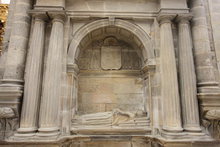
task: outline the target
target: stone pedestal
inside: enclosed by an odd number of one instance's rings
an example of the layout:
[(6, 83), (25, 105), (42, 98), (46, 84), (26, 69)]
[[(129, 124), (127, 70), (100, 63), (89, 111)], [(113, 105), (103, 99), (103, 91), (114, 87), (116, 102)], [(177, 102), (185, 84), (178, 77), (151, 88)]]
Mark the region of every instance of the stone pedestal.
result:
[(20, 104), (22, 100), (21, 98), (22, 96), (22, 90), (18, 87), (0, 87), (0, 127), (1, 125), (0, 132), (0, 136), (1, 134), (0, 140), (2, 140), (12, 136), (17, 129), (18, 129), (19, 125), (20, 115), (19, 117), (20, 108)]
[(178, 28), (179, 48), (179, 72), (180, 90), (182, 103), (183, 124), (183, 128), (188, 131), (201, 131), (200, 127), (199, 118), (199, 112), (197, 96), (196, 81), (195, 69), (194, 64), (192, 49), (191, 33), (189, 24), (189, 20), (193, 17), (189, 14), (184, 14), (186, 15), (179, 15), (177, 19), (178, 24)]
[(175, 16), (176, 15), (163, 15), (163, 14), (158, 17), (158, 19), (160, 23), (160, 42), (161, 50), (160, 48), (161, 62), (161, 67), (162, 97), (162, 102), (163, 130), (171, 132), (180, 132), (183, 130), (181, 124), (180, 102), (177, 74), (176, 61), (175, 56), (173, 39), (172, 30), (171, 26), (172, 20)]
[(42, 15), (37, 15), (34, 22), (32, 40), (31, 39), (30, 49), (27, 60), (26, 71), (25, 83), (24, 92), (24, 96), (22, 110), (21, 116), (20, 127), (17, 132), (21, 135), (28, 135), (26, 136), (34, 135), (34, 133), (38, 128), (38, 117), (39, 105), (41, 93), (42, 70), (43, 56), (45, 29), (45, 18), (46, 18), (44, 14), (40, 14)]
[(49, 43), (48, 56), (46, 62), (46, 66), (43, 79), (43, 83), (42, 96), (40, 110), (40, 117), (39, 124), (40, 128), (37, 130), (39, 131), (38, 135), (41, 136), (52, 136), (57, 135), (59, 134), (60, 126), (60, 104), (61, 90), (62, 68), (62, 57), (63, 51), (64, 29), (64, 24), (63, 15), (62, 15), (56, 14), (58, 15), (53, 16), (52, 25), (52, 29)]

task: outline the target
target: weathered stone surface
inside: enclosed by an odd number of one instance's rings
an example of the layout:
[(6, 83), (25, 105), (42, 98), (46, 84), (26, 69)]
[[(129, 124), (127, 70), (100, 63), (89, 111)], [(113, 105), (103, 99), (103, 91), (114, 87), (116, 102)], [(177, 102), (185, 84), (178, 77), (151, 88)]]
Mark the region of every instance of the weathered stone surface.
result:
[(15, 7), (13, 20), (11, 34), (10, 39), (10, 43), (8, 48), (7, 59), (5, 63), (5, 70), (3, 78), (4, 79), (11, 80), (9, 79), (18, 80), (23, 80), (25, 63), (26, 51), (28, 40), (30, 28), (30, 17), (28, 13), (32, 6), (32, 1), (21, 0), (21, 1), (16, 2), (16, 6)]
[[(134, 111), (138, 109), (143, 109), (144, 94), (142, 90), (143, 84), (142, 82), (138, 83), (138, 77), (126, 77), (126, 74), (124, 74), (123, 77), (116, 77), (88, 76), (84, 77), (85, 76), (80, 76), (79, 79), (79, 96), (78, 94), (79, 112), (81, 113), (110, 111), (116, 108), (120, 108), (124, 110), (127, 110)], [(104, 76), (107, 76), (107, 73), (103, 73), (106, 75)]]
[[(218, 30), (219, 4), (218, 0), (101, 0), (18, 0), (11, 3), (8, 26), (6, 32), (4, 45), (8, 50), (1, 59), (0, 70), (3, 74), (0, 89), (0, 137), (2, 146), (37, 146), (76, 147), (196, 147), (219, 146), (219, 126), (220, 92), (218, 83), (219, 77), (219, 67), (215, 64), (219, 62), (218, 40), (220, 36)], [(32, 17), (40, 14), (46, 14), (44, 19)], [(22, 92), (24, 93), (21, 113), (19, 104), (22, 97)], [(192, 24), (190, 21), (189, 12), (192, 12)], [(199, 118), (199, 110), (201, 110), (201, 118)], [(199, 126), (202, 120), (203, 127)], [(29, 54), (26, 59), (27, 49)], [(200, 103), (196, 100), (198, 96)]]

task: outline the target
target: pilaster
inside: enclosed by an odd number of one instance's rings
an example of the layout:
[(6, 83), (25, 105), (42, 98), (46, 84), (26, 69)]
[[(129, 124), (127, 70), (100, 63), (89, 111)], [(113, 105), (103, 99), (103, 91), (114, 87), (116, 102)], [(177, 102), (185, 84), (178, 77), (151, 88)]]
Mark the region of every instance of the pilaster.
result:
[[(70, 125), (69, 128), (71, 128), (71, 126), (72, 121), (71, 121), (76, 114), (78, 106), (77, 100), (78, 94), (78, 79), (79, 69), (78, 65), (74, 63), (75, 64), (69, 63), (67, 66), (67, 74), (68, 90), (68, 99), (70, 103), (65, 106), (67, 108), (69, 108), (68, 112), (69, 112), (68, 116), (65, 118), (64, 119), (68, 120), (70, 122), (69, 125)], [(63, 127), (67, 127), (65, 126), (63, 125)]]
[(156, 70), (156, 63), (155, 59), (150, 59), (152, 60), (148, 60), (142, 68), (143, 77), (144, 87), (144, 108), (148, 115), (147, 114), (148, 119), (152, 122), (151, 123), (152, 128), (156, 126), (154, 126), (153, 118), (157, 116), (154, 116), (153, 105), (153, 98), (152, 93), (153, 87), (152, 89), (153, 78), (155, 74)]

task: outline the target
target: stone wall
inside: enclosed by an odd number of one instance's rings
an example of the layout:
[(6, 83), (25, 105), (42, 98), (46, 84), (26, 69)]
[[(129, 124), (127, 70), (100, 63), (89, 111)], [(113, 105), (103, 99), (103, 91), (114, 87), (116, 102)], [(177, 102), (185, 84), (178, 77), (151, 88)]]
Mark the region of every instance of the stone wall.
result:
[(98, 72), (87, 72), (80, 73), (79, 80), (79, 93), (78, 97), (79, 111), (81, 113), (91, 113), (111, 111), (114, 109), (118, 108), (125, 111), (132, 111), (143, 110), (144, 108), (143, 101), (144, 103), (143, 82), (138, 72), (111, 72), (102, 72), (98, 71)]
[[(78, 105), (80, 114), (102, 112), (111, 111), (114, 109), (118, 108), (125, 111), (131, 111), (144, 110), (144, 83), (141, 77), (142, 76), (140, 71), (141, 69), (142, 63), (140, 55), (140, 50), (134, 48), (130, 45), (122, 41), (118, 41), (119, 46), (107, 46), (103, 47), (107, 39), (110, 39), (110, 44), (113, 45), (113, 42), (116, 41), (114, 37), (107, 37), (103, 43), (103, 39), (98, 40), (94, 41), (85, 49), (81, 49), (78, 61), (80, 70), (78, 84), (79, 89), (78, 96)], [(114, 69), (105, 69), (109, 67)]]
[[(2, 112), (1, 121), (1, 140), (7, 141), (0, 144), (6, 144), (25, 146), (31, 145), (73, 147), (152, 147), (219, 146), (219, 131), (213, 138), (211, 130), (219, 130), (219, 121), (220, 105), (219, 101), (220, 91), (218, 82), (219, 74), (216, 62), (219, 63), (220, 57), (218, 49), (219, 43), (218, 19), (220, 15), (218, 10), (220, 3), (216, 0), (99, 0), (37, 0), (33, 1), (23, 0), (16, 0), (15, 9), (9, 20), (11, 24), (7, 30), (6, 40), (9, 44), (6, 66), (1, 66), (4, 70), (3, 79), (0, 85), (0, 103), (2, 107), (6, 107), (14, 112), (14, 116), (6, 117)], [(105, 42), (105, 38), (110, 36), (115, 39)], [(199, 119), (198, 98), (199, 98), (201, 114)], [(22, 108), (20, 117), (20, 101), (22, 97)], [(149, 113), (138, 112), (139, 109)], [(108, 125), (102, 127), (103, 122)], [(123, 109), (110, 112), (114, 109)], [(199, 122), (203, 121), (203, 127)]]
[(216, 57), (217, 60), (218, 70), (220, 69), (220, 35), (219, 37), (220, 31), (220, 19), (219, 21), (220, 13), (219, 9), (220, 7), (220, 1), (216, 0), (205, 0), (206, 3), (207, 15), (209, 23), (210, 36), (211, 44), (213, 48), (214, 54), (213, 56)]

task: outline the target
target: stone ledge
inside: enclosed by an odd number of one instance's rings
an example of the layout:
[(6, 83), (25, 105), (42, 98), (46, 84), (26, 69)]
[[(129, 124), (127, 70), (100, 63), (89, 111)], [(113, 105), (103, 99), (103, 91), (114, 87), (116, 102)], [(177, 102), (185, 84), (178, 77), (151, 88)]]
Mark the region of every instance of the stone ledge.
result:
[(47, 139), (49, 140), (36, 140), (36, 137), (33, 141), (32, 139), (16, 141), (15, 140), (11, 141), (0, 142), (0, 145), (4, 147), (22, 147), (26, 146), (31, 147), (65, 147), (63, 146), (72, 147), (78, 147), (79, 145), (83, 147), (90, 147), (95, 144), (100, 146), (101, 147), (113, 147), (111, 146), (118, 147), (159, 147), (157, 146), (164, 147), (211, 147), (209, 146), (215, 147), (219, 147), (220, 143), (220, 141), (210, 140), (169, 140), (162, 138), (154, 136), (138, 135), (85, 135), (78, 135), (76, 136), (65, 136), (61, 137), (57, 140)]

